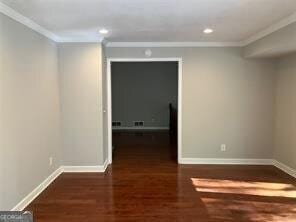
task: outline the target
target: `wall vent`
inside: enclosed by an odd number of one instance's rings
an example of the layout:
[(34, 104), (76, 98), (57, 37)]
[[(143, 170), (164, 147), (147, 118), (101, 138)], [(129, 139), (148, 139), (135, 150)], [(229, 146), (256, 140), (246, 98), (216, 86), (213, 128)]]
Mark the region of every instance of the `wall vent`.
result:
[(112, 123), (112, 127), (118, 127), (122, 125), (122, 122), (118, 121), (113, 121)]
[(134, 126), (136, 127), (140, 127), (144, 126), (144, 121), (134, 121)]

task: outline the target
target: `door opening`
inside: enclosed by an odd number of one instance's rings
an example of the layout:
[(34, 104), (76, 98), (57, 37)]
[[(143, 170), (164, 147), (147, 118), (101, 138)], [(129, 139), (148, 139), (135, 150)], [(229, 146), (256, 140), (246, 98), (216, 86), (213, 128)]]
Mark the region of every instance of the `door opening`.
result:
[[(179, 163), (182, 156), (181, 118), (182, 116), (181, 96), (182, 76), (182, 61), (180, 58), (142, 59), (124, 59), (114, 58), (107, 61), (107, 68), (108, 96), (107, 100), (108, 106), (108, 163), (112, 163), (113, 153), (119, 152), (114, 150), (116, 143), (113, 143), (113, 135), (116, 141), (125, 140), (132, 135), (134, 140), (137, 140), (137, 136), (142, 136), (142, 140), (154, 138), (153, 140), (160, 141), (169, 134), (171, 150), (170, 155)], [(162, 130), (167, 132), (161, 132)]]

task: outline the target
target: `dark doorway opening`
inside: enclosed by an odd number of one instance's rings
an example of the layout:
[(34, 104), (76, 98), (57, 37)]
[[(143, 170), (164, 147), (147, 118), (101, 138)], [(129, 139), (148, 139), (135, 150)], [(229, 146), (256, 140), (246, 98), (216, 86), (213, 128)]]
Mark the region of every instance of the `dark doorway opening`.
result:
[(176, 163), (178, 154), (177, 150), (178, 124), (178, 62), (173, 61), (171, 62), (148, 62), (111, 62), (111, 69), (112, 110), (112, 153), (113, 161), (116, 162), (134, 158), (136, 162), (148, 160), (146, 161), (161, 160)]

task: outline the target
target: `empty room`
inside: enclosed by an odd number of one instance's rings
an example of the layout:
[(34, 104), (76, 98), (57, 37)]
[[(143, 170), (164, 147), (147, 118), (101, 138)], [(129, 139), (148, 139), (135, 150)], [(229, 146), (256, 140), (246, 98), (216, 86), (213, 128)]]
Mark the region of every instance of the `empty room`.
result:
[(10, 222), (21, 221), (47, 222), (76, 221), (188, 221), (214, 222), (296, 222), (296, 0), (288, 0), (70, 0), (66, 1), (54, 0), (0, 0), (0, 221)]

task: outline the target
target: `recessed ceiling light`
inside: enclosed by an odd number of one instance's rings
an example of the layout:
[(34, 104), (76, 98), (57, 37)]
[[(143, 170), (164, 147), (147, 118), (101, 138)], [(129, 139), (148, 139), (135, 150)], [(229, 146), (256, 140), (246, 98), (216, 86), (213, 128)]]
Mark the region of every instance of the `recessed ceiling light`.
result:
[(202, 31), (206, 34), (209, 34), (213, 32), (213, 29), (207, 28)]
[(106, 29), (102, 29), (98, 31), (100, 32), (98, 33), (103, 34), (108, 34), (109, 31)]

